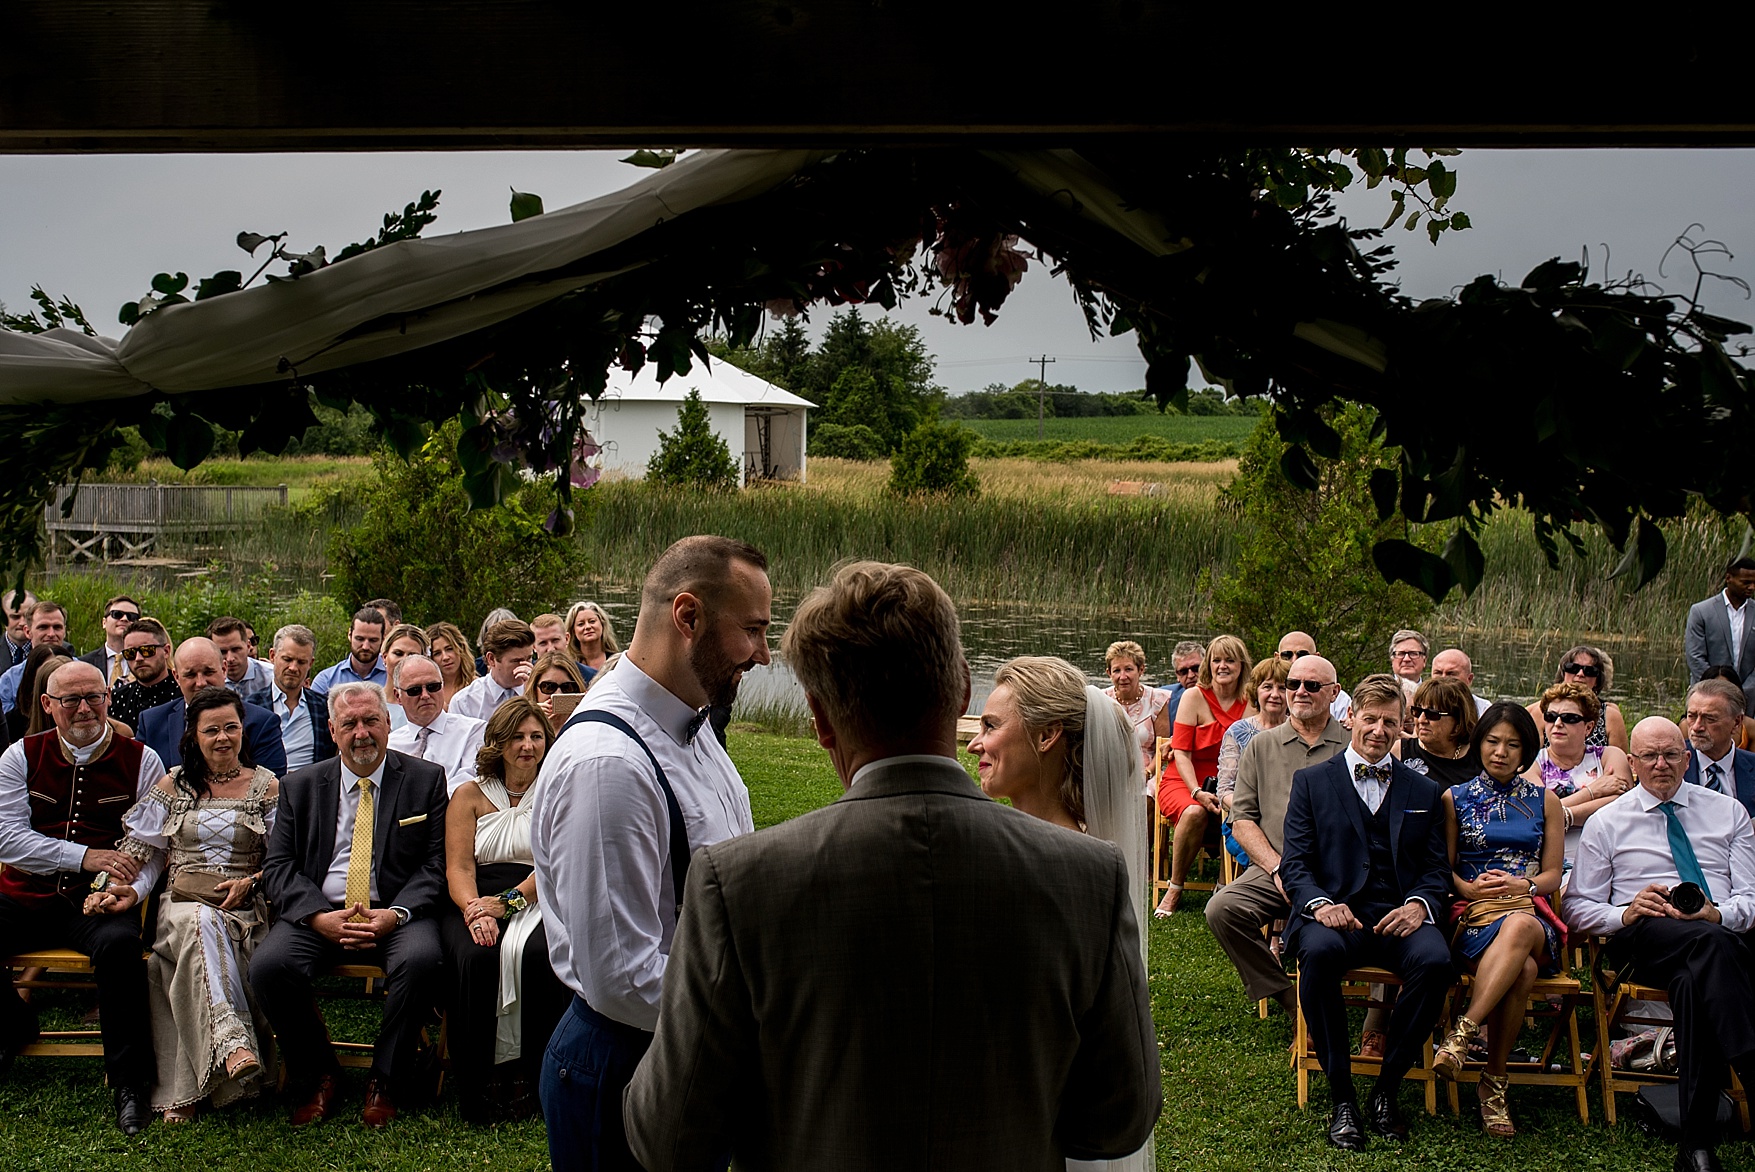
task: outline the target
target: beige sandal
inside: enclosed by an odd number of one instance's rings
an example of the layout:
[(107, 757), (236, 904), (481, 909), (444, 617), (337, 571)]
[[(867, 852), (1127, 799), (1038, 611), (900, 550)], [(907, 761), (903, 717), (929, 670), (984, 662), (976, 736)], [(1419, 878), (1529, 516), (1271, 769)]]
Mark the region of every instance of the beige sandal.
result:
[(1498, 1138), (1512, 1138), (1516, 1133), (1509, 1111), (1507, 1101), (1509, 1081), (1508, 1075), (1493, 1075), (1482, 1072), (1478, 1092), (1483, 1127), (1488, 1135)]

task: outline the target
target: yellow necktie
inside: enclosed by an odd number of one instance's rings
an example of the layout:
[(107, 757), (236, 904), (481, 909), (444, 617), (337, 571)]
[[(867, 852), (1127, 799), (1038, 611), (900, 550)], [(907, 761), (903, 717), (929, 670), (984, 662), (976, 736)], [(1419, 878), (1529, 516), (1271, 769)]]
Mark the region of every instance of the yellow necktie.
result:
[[(344, 897), (347, 906), (352, 907), (357, 904), (369, 908), (371, 904), (369, 892), (373, 845), (374, 805), (371, 792), (372, 784), (370, 778), (358, 778), (360, 794), (350, 850)], [(355, 921), (364, 920), (364, 916), (355, 916)]]
[(124, 659), (120, 654), (110, 658), (108, 683), (113, 687), (123, 676)]

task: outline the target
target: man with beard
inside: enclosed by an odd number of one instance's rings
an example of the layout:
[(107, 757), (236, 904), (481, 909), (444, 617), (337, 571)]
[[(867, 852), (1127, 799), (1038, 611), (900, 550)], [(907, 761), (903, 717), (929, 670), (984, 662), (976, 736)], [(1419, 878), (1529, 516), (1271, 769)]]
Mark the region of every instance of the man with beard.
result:
[(704, 728), (711, 708), (731, 705), (744, 671), (769, 661), (770, 587), (763, 553), (744, 543), (714, 536), (691, 536), (665, 550), (645, 580), (635, 635), (615, 670), (599, 677), (546, 755), (536, 786), (532, 844), (553, 970), (576, 996), (547, 1046), (540, 1093), (555, 1168), (636, 1169), (621, 1120), (623, 1091), (651, 1042), (691, 850), (754, 831), (748, 792), (721, 744)]

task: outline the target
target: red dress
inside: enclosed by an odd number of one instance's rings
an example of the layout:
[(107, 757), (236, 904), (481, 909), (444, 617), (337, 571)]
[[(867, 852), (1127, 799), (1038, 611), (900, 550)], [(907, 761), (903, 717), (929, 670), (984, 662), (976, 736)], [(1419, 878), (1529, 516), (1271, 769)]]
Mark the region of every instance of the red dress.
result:
[[(1247, 711), (1248, 695), (1242, 696), (1228, 709), (1222, 707), (1212, 691), (1203, 687), (1199, 691), (1206, 701), (1214, 721), (1198, 727), (1175, 720), (1170, 748), (1192, 754), (1195, 778), (1203, 784), (1208, 777), (1216, 778), (1221, 741), (1227, 729)], [(1185, 809), (1197, 804), (1172, 759), (1165, 767), (1159, 779), (1158, 802), (1163, 815), (1174, 823)]]

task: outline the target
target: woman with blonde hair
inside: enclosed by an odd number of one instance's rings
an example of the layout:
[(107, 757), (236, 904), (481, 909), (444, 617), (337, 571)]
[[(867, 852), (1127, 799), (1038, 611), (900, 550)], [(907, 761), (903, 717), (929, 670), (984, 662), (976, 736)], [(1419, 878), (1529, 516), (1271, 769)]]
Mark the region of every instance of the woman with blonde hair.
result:
[(1160, 776), (1157, 797), (1160, 810), (1174, 825), (1171, 874), (1164, 897), (1154, 914), (1160, 918), (1168, 917), (1176, 908), (1189, 869), (1202, 846), (1209, 815), (1223, 812), (1216, 794), (1218, 762), (1223, 736), (1233, 723), (1256, 710), (1247, 684), (1253, 665), (1245, 643), (1234, 635), (1221, 635), (1210, 641), (1195, 689), (1185, 691), (1176, 714), (1172, 736), (1173, 759)]
[(442, 704), (447, 711), (452, 697), (478, 677), (475, 654), (467, 638), (455, 623), (441, 621), (430, 625), (425, 631), (429, 646), (429, 654), (439, 668), (443, 687), (441, 694)]
[(537, 705), (552, 723), (556, 723), (552, 699), (556, 694), (567, 693), (583, 694), (587, 689), (586, 681), (571, 653), (563, 649), (544, 653), (533, 664), (523, 695)]
[(1157, 739), (1171, 736), (1171, 716), (1168, 710), (1169, 691), (1146, 684), (1143, 679), (1146, 663), (1144, 649), (1133, 640), (1120, 640), (1109, 645), (1106, 652), (1106, 669), (1112, 685), (1103, 692), (1119, 704), (1127, 716), (1141, 751), (1143, 772), (1149, 777), (1155, 755)]
[(574, 603), (568, 610), (565, 621), (568, 648), (585, 672), (586, 678), (603, 668), (605, 661), (620, 650), (613, 628), (607, 615), (599, 604), (587, 600)]
[[(1125, 713), (1107, 694), (1086, 683), (1083, 673), (1067, 661), (1055, 657), (1029, 656), (1011, 659), (995, 673), (995, 686), (984, 705), (980, 732), (967, 748), (975, 756), (982, 789), (993, 798), (1007, 797), (1019, 812), (1107, 841), (1121, 849), (1130, 879), (1130, 896), (1140, 931), (1142, 957), (1147, 944), (1143, 924), (1146, 884), (1144, 852), (1146, 833), (1145, 805), (1140, 801), (1136, 740)], [(1131, 1156), (1111, 1161), (1067, 1161), (1068, 1170), (1107, 1169), (1117, 1172), (1149, 1172), (1156, 1165), (1152, 1140)]]

